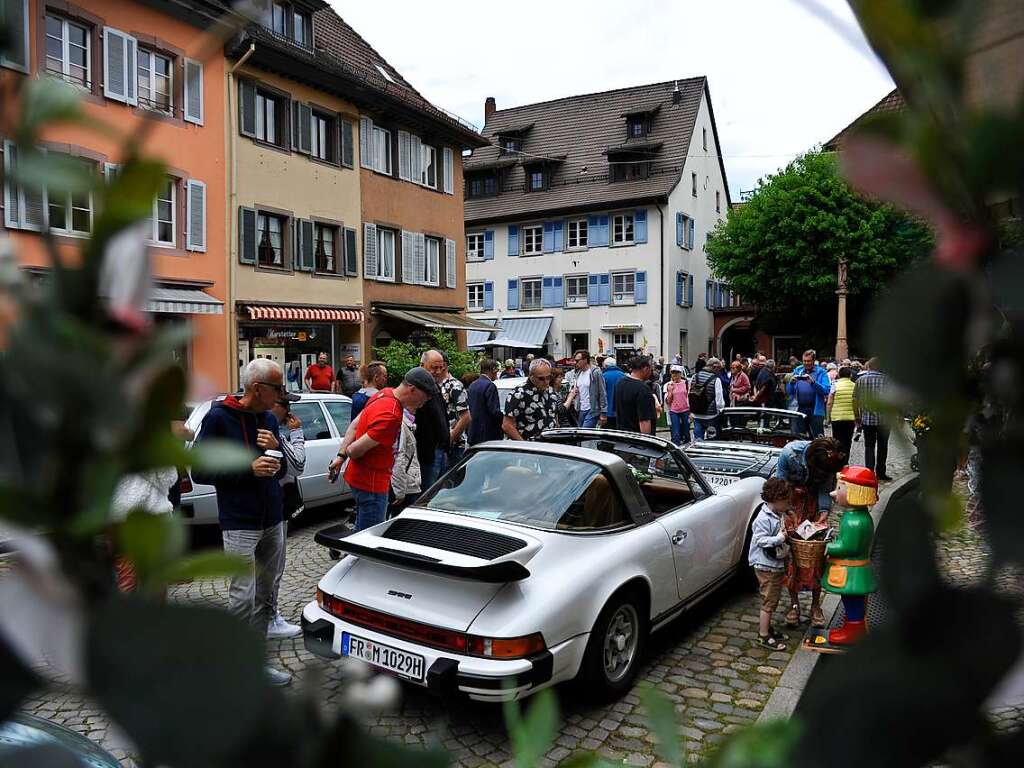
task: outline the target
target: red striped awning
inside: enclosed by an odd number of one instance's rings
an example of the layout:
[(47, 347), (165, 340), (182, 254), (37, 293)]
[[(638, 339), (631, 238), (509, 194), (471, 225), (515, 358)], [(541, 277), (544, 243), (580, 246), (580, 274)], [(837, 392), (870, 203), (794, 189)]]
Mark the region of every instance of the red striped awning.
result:
[(357, 323), (362, 323), (364, 319), (363, 311), (359, 310), (318, 307), (303, 307), (260, 305), (246, 305), (246, 309), (250, 318), (255, 320), (294, 321), (311, 321)]

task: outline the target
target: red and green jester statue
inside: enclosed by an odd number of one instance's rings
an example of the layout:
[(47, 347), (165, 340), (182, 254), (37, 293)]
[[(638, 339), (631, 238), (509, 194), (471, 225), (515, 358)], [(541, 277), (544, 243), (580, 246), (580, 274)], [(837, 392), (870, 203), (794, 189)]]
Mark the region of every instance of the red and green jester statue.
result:
[(862, 466), (848, 466), (839, 473), (837, 488), (832, 494), (838, 505), (848, 508), (841, 520), (838, 535), (826, 548), (827, 561), (821, 584), (826, 591), (841, 595), (846, 617), (842, 626), (827, 633), (827, 641), (830, 646), (847, 646), (853, 644), (867, 632), (865, 612), (867, 595), (877, 590), (877, 584), (870, 561), (870, 557), (874, 528), (869, 508), (878, 501), (878, 482), (874, 471)]

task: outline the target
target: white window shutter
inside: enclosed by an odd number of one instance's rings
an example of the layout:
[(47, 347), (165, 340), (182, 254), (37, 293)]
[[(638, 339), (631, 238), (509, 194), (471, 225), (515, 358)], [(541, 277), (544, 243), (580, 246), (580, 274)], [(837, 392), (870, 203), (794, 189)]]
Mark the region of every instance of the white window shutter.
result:
[(415, 242), (414, 233), (403, 230), (401, 233), (401, 240), (402, 282), (408, 284), (412, 284), (417, 283), (415, 269)]
[(450, 239), (446, 239), (445, 243), (446, 251), (446, 286), (453, 289), (457, 287), (456, 264), (457, 264), (456, 253), (456, 244), (454, 240)]
[(203, 182), (190, 179), (187, 183), (187, 231), (186, 246), (188, 250), (206, 252), (206, 186)]
[(423, 175), (423, 154), (421, 138), (415, 135), (410, 135), (410, 173), (409, 180), (418, 183), (422, 183)]
[(443, 192), (447, 194), (454, 194), (454, 153), (451, 147), (444, 147), (443, 152), (444, 175), (443, 178)]
[(203, 125), (204, 118), (203, 63), (189, 59), (184, 59), (184, 120), (198, 125)]
[(364, 248), (364, 277), (368, 279), (378, 278), (377, 228), (375, 224), (366, 223), (364, 226), (364, 236), (363, 240)]
[(403, 180), (409, 180), (410, 176), (410, 134), (403, 130), (398, 130), (398, 146), (399, 150), (398, 154), (399, 174), (399, 178)]
[(359, 128), (360, 134), (359, 140), (360, 148), (360, 163), (361, 167), (372, 169), (374, 167), (372, 146), (374, 146), (373, 135), (373, 122), (367, 117), (361, 116)]
[(134, 38), (112, 27), (105, 27), (103, 35), (103, 60), (104, 94), (109, 99), (133, 105), (137, 103), (135, 88), (137, 43)]
[(427, 284), (426, 253), (426, 246), (425, 235), (421, 233), (414, 233), (415, 243), (415, 262), (416, 282), (423, 284)]

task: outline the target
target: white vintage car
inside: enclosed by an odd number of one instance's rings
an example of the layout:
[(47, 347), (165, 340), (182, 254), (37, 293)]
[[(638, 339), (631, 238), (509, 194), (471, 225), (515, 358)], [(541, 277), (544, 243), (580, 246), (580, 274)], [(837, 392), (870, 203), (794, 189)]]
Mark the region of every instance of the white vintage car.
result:
[(395, 518), (355, 534), (338, 525), (318, 532), (317, 543), (349, 554), (320, 580), (315, 600), (306, 606), (301, 617), (307, 649), (326, 658), (354, 657), (440, 694), (460, 693), (481, 701), (515, 700), (577, 676), (600, 697), (615, 697), (628, 690), (639, 667), (646, 637), (709, 594), (746, 563), (746, 542), (764, 478), (750, 477), (717, 489), (708, 483), (680, 449), (660, 438), (608, 430), (563, 429), (548, 431), (538, 442), (496, 441), (475, 446), (412, 506)]

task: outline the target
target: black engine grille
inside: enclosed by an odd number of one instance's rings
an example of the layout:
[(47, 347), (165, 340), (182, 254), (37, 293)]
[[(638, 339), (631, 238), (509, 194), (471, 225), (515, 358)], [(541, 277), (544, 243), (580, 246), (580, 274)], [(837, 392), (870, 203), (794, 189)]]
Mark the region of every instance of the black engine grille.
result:
[(528, 543), (518, 538), (462, 526), (434, 521), (398, 517), (382, 536), (391, 539), (435, 548), (488, 560), (509, 554), (525, 547)]

